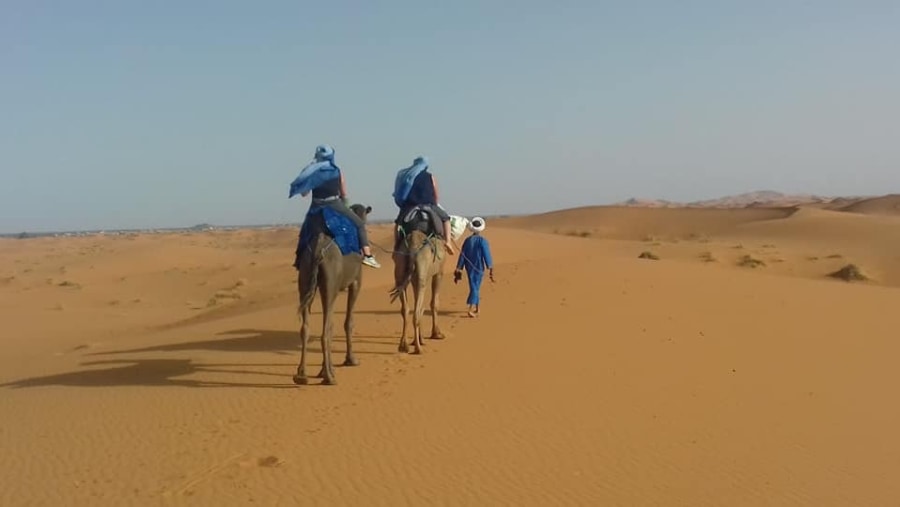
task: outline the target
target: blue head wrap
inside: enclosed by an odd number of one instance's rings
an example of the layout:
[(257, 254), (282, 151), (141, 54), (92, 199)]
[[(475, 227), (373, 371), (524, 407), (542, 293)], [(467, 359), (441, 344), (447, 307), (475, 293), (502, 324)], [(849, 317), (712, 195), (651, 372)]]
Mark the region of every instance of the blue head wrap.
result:
[(297, 194), (305, 196), (313, 189), (317, 187), (326, 181), (339, 177), (339, 169), (334, 163), (334, 150), (331, 146), (322, 144), (316, 147), (314, 160), (306, 166), (290, 185), (289, 198)]
[(316, 147), (315, 156), (315, 161), (333, 161), (334, 157), (334, 149), (328, 145), (324, 144)]

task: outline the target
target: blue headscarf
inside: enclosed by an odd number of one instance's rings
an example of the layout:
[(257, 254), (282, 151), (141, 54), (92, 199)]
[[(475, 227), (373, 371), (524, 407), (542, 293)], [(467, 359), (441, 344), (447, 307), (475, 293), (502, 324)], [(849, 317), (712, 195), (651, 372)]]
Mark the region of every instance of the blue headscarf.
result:
[(417, 176), (429, 167), (429, 162), (426, 156), (419, 156), (413, 162), (412, 166), (399, 170), (395, 179), (394, 190), (393, 195), (395, 203), (398, 207), (402, 207), (407, 199)]
[(334, 163), (334, 151), (331, 146), (322, 144), (316, 147), (314, 160), (306, 166), (290, 185), (289, 199), (298, 193), (305, 197), (311, 190), (317, 187), (326, 181), (339, 177), (339, 169)]

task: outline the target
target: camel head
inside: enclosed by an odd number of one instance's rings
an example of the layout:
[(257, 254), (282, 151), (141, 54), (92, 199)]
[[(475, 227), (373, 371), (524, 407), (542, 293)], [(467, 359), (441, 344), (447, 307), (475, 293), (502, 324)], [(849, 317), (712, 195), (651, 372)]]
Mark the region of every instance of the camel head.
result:
[(351, 210), (365, 222), (367, 220), (367, 216), (371, 213), (373, 207), (360, 204), (354, 204), (350, 206)]

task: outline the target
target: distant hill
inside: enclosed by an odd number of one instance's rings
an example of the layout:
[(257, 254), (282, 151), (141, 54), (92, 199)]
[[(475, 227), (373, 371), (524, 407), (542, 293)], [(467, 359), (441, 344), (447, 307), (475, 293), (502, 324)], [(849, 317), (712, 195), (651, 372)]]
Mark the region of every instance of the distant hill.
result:
[(900, 216), (900, 194), (890, 194), (884, 196), (857, 200), (838, 209), (841, 211), (873, 215), (885, 215)]
[(785, 194), (780, 192), (768, 190), (761, 190), (711, 199), (680, 203), (670, 201), (632, 198), (616, 205), (631, 207), (688, 207), (711, 208), (731, 208), (788, 207), (802, 205), (819, 205), (830, 202), (832, 198), (809, 194)]
[(638, 199), (632, 198), (619, 204), (619, 205), (631, 207), (642, 207), (655, 208), (674, 207), (679, 206), (679, 204), (664, 200)]
[(829, 198), (814, 195), (806, 194), (791, 195), (769, 190), (763, 190), (722, 197), (715, 199), (697, 201), (688, 203), (688, 206), (699, 207), (733, 208), (754, 207), (774, 207), (793, 206), (810, 203), (818, 203), (827, 202)]
[(615, 207), (646, 208), (707, 208), (730, 209), (755, 208), (813, 208), (850, 213), (886, 216), (900, 216), (900, 194), (890, 194), (879, 196), (843, 196), (831, 197), (809, 194), (789, 194), (768, 190), (763, 190), (711, 199), (682, 203), (657, 199), (632, 198), (612, 205)]

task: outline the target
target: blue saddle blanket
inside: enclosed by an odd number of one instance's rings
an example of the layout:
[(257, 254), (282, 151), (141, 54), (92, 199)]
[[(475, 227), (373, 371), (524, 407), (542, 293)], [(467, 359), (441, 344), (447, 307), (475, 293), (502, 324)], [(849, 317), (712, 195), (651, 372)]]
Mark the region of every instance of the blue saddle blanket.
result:
[[(319, 232), (323, 232), (332, 237), (343, 255), (359, 252), (361, 248), (357, 229), (354, 223), (348, 218), (337, 211), (327, 206), (313, 206), (309, 210), (301, 227), (297, 251), (298, 255), (304, 249), (308, 247)], [(317, 231), (310, 218), (318, 213), (323, 215), (326, 231)]]

